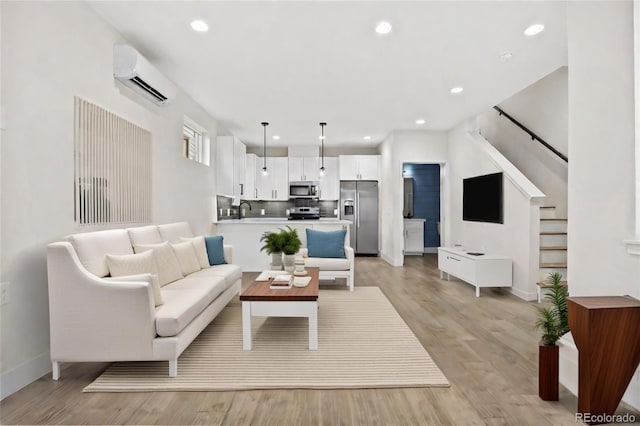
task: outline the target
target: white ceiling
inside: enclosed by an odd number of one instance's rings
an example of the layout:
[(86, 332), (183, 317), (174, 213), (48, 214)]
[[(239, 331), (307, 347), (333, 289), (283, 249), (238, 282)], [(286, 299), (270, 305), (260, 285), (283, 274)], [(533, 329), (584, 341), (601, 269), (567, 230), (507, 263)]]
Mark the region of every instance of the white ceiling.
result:
[[(262, 121), (270, 121), (268, 145), (319, 144), (320, 121), (326, 121), (326, 146), (375, 146), (395, 129), (448, 129), (465, 119), (494, 105), (567, 63), (566, 22), (565, 3), (560, 1), (384, 2), (273, 2), (269, 1), (249, 2), (175, 1), (159, 2), (103, 1), (91, 3), (92, 7), (158, 68), (199, 103), (227, 129), (249, 145), (262, 145)], [(385, 37), (375, 34), (374, 27), (382, 19), (393, 24), (393, 31)], [(534, 37), (523, 36), (524, 29), (532, 23), (544, 23), (545, 31)], [(207, 33), (196, 33), (189, 27), (192, 19), (202, 19), (210, 25)], [(460, 95), (450, 95), (449, 88), (460, 85), (466, 90)], [(500, 53), (513, 51), (514, 57), (508, 62), (501, 61)], [(426, 124), (420, 127), (415, 124), (416, 118), (425, 118)], [(282, 136), (278, 142), (270, 138), (275, 134)], [(362, 139), (365, 135), (373, 137), (369, 142)]]

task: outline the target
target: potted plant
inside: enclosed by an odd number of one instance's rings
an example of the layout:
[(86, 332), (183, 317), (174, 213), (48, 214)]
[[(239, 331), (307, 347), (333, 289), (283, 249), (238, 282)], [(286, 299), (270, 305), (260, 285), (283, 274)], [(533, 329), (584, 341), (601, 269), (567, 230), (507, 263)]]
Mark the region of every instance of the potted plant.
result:
[(297, 229), (293, 229), (289, 226), (284, 229), (280, 229), (281, 250), (283, 254), (283, 262), (285, 271), (292, 273), (295, 268), (295, 255), (299, 250), (301, 246), (301, 242), (297, 233)]
[(272, 256), (271, 268), (275, 270), (282, 270), (282, 257), (283, 235), (279, 232), (264, 232), (259, 241), (264, 243), (260, 250), (266, 252), (267, 254)]
[(543, 334), (539, 346), (539, 395), (542, 400), (549, 401), (557, 401), (559, 384), (559, 349), (557, 342), (565, 333), (569, 332), (567, 299), (568, 295), (568, 289), (560, 274), (556, 272), (548, 275), (546, 282), (551, 285), (545, 298), (552, 306), (539, 308), (539, 317), (536, 323), (536, 328), (541, 329)]

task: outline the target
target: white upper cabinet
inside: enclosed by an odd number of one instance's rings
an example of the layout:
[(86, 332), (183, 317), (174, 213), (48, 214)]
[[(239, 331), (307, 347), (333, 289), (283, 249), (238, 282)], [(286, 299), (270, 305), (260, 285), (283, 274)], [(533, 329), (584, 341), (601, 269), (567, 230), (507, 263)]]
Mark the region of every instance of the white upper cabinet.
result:
[(257, 199), (262, 200), (270, 200), (287, 201), (289, 198), (288, 161), (287, 157), (267, 157), (266, 164), (268, 173), (265, 177), (262, 172), (262, 164), (261, 159), (258, 159), (256, 177)]
[(258, 198), (256, 182), (257, 173), (259, 173), (258, 168), (259, 158), (254, 154), (246, 154), (245, 168), (245, 172), (244, 193), (243, 199), (250, 200), (257, 200)]
[(241, 141), (232, 136), (218, 136), (216, 142), (216, 164), (217, 194), (236, 197), (236, 201), (244, 195), (245, 163), (246, 147)]
[(340, 180), (364, 180), (379, 181), (379, 167), (380, 155), (343, 155), (339, 157), (339, 170)]
[(324, 163), (325, 171), (324, 176), (319, 176), (319, 199), (322, 200), (333, 201), (339, 199), (340, 191), (340, 177), (338, 171), (338, 157), (324, 157)]
[(319, 177), (319, 161), (318, 157), (288, 157), (289, 165), (289, 181), (317, 181)]

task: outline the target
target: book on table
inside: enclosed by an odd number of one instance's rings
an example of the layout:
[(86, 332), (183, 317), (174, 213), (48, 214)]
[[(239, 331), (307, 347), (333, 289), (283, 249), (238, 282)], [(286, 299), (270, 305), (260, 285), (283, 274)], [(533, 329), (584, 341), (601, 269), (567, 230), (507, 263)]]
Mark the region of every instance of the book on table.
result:
[(274, 276), (272, 282), (271, 280), (270, 288), (273, 289), (278, 289), (291, 288), (292, 282), (292, 276), (290, 275), (276, 275), (278, 276)]

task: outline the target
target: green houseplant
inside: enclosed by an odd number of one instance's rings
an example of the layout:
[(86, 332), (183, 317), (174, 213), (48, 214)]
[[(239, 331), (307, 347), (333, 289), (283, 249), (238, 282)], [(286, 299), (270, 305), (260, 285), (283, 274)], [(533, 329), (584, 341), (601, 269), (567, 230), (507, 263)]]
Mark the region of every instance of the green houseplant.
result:
[(549, 285), (545, 300), (550, 302), (550, 306), (540, 308), (538, 319), (535, 324), (537, 328), (542, 330), (542, 336), (539, 346), (539, 395), (541, 399), (548, 401), (558, 401), (559, 375), (559, 350), (557, 343), (560, 338), (569, 331), (568, 318), (568, 287), (558, 272), (548, 274), (546, 281)]
[(267, 254), (272, 256), (272, 260), (271, 265), (272, 269), (278, 270), (282, 270), (282, 248), (284, 244), (284, 235), (281, 234), (281, 232), (264, 232), (259, 241), (263, 243), (263, 245), (260, 250), (266, 252)]
[(289, 225), (286, 229), (280, 228), (279, 236), (282, 243), (281, 250), (283, 254), (283, 262), (285, 271), (292, 273), (295, 267), (295, 255), (299, 250), (301, 246), (301, 242), (296, 229), (292, 229)]

